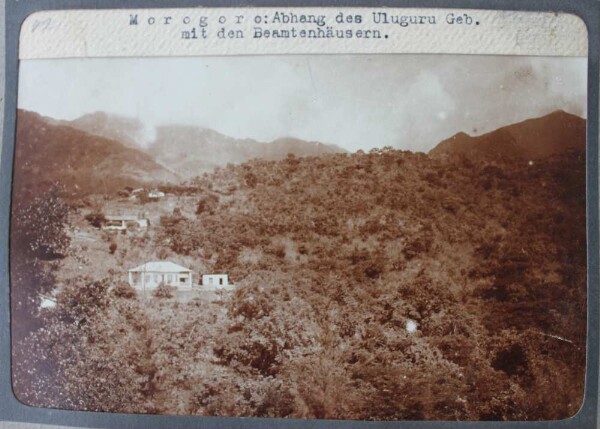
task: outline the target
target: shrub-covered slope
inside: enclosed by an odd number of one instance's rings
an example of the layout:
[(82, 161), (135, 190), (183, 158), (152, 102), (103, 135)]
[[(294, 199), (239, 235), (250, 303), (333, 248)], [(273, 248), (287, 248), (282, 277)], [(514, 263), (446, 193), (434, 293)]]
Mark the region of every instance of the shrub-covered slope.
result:
[[(223, 364), (237, 368), (242, 378), (267, 377), (282, 379), (292, 398), (290, 416), (392, 419), (528, 419), (561, 418), (574, 414), (580, 405), (585, 361), (585, 165), (583, 152), (573, 151), (538, 161), (485, 164), (462, 159), (446, 162), (433, 160), (422, 154), (385, 150), (367, 154), (335, 155), (301, 159), (292, 157), (280, 162), (255, 161), (206, 176), (197, 219), (163, 218), (163, 239), (176, 253), (196, 255), (212, 272), (227, 272), (240, 287), (229, 307), (230, 329), (215, 350)], [(405, 330), (409, 319), (419, 324), (416, 334)]]
[[(227, 273), (238, 289), (222, 301), (137, 298), (113, 277), (106, 280), (75, 278), (64, 283), (55, 309), (42, 313), (38, 325), (15, 346), (15, 392), (27, 404), (62, 408), (151, 413), (347, 419), (521, 420), (560, 419), (575, 415), (582, 402), (585, 363), (586, 285), (585, 154), (577, 149), (534, 160), (473, 161), (461, 156), (440, 159), (385, 148), (368, 153), (336, 154), (271, 161), (258, 160), (217, 170), (186, 186), (188, 203), (192, 187), (196, 216), (176, 207), (137, 244), (143, 252), (150, 245), (172, 259), (185, 256), (202, 273)], [(59, 230), (42, 243), (62, 255)], [(23, 252), (22, 263), (40, 257)], [(51, 261), (55, 270), (60, 270), (60, 260)], [(18, 269), (19, 254), (11, 259)], [(27, 220), (41, 211), (30, 210)]]

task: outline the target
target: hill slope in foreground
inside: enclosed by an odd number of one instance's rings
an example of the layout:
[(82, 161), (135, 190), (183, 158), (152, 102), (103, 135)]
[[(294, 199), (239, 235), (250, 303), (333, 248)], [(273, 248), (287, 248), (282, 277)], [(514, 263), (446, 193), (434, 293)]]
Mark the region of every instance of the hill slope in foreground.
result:
[[(162, 238), (170, 237), (172, 252), (197, 256), (211, 272), (226, 272), (241, 285), (229, 308), (229, 330), (214, 349), (224, 364), (246, 371), (276, 377), (309, 405), (313, 417), (397, 419), (538, 419), (566, 417), (575, 413), (581, 403), (585, 357), (586, 252), (585, 247), (585, 156), (576, 150), (534, 163), (478, 164), (462, 159), (455, 162), (438, 162), (420, 154), (386, 151), (360, 155), (335, 155), (311, 159), (290, 159), (278, 163), (252, 162), (209, 177), (214, 189), (239, 189), (193, 220), (163, 219)], [(354, 392), (335, 396), (335, 400), (316, 399), (334, 394), (316, 381), (325, 374), (337, 392)], [(410, 319), (418, 324), (418, 333), (410, 334), (405, 328)], [(261, 344), (271, 334), (280, 339)], [(317, 374), (312, 382), (305, 374)]]
[[(175, 298), (152, 301), (107, 291), (126, 273), (93, 279), (75, 278), (66, 283), (55, 310), (43, 320), (44, 329), (33, 332), (16, 347), (15, 392), (30, 405), (122, 412), (308, 418), (387, 420), (536, 420), (568, 418), (576, 413), (582, 403), (586, 345), (586, 276), (585, 155), (576, 149), (530, 162), (475, 162), (460, 156), (442, 160), (393, 149), (367, 153), (326, 155), (315, 158), (289, 157), (281, 161), (257, 160), (221, 169), (197, 182), (193, 205), (164, 216), (145, 238), (137, 240), (120, 235), (114, 238), (127, 252), (104, 253), (119, 271), (132, 264), (127, 255), (134, 252), (151, 260), (158, 254), (175, 262), (184, 258), (198, 262), (192, 269), (199, 272), (228, 273), (238, 290), (220, 303), (180, 302)], [(84, 264), (85, 249), (73, 247), (67, 257)], [(100, 265), (96, 256), (88, 264)]]

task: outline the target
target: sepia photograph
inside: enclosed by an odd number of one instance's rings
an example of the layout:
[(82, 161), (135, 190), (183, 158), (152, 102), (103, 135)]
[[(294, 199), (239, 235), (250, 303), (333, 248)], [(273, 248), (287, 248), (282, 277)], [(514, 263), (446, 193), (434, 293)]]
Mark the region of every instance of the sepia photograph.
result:
[(392, 54), (282, 55), (27, 59), (20, 61), (10, 237), (12, 384), (18, 401), (34, 407), (119, 413), (304, 419), (470, 421), (562, 420), (576, 415), (583, 403), (586, 362), (587, 272), (586, 231), (586, 176), (587, 58), (559, 56)]

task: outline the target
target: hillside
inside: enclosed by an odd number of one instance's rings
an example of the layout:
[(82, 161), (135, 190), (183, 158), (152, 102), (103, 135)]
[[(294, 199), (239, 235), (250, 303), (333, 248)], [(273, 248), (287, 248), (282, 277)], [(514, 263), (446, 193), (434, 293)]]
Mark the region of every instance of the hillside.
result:
[(67, 126), (84, 132), (93, 135), (116, 141), (126, 146), (139, 149), (145, 144), (144, 127), (142, 123), (136, 119), (103, 112), (96, 112), (84, 115), (72, 121), (65, 121), (51, 120), (53, 124)]
[(440, 143), (428, 153), (435, 158), (459, 154), (474, 160), (491, 160), (506, 159), (536, 160), (572, 149), (585, 151), (586, 120), (562, 111), (556, 111), (540, 118), (530, 119), (498, 129), (489, 133), (474, 137), (462, 132)]
[[(304, 157), (289, 156), (277, 161), (256, 159), (216, 170), (181, 188), (186, 194), (148, 203), (147, 209), (162, 215), (145, 234), (107, 234), (87, 224), (84, 210), (71, 210), (69, 230), (78, 229), (66, 251), (64, 240), (56, 240), (64, 257), (50, 273), (64, 285), (56, 308), (42, 317), (43, 328), (30, 334), (14, 347), (17, 396), (29, 405), (114, 412), (263, 417), (384, 420), (551, 420), (572, 417), (582, 404), (586, 356), (586, 235), (585, 154), (580, 140), (574, 148), (529, 162), (514, 162), (514, 158), (474, 161), (467, 156), (437, 157), (388, 149)], [(127, 280), (127, 268), (158, 258), (186, 264), (196, 273), (226, 273), (238, 289), (211, 303), (202, 299), (154, 298), (150, 301), (114, 287)], [(30, 210), (15, 216), (15, 231), (31, 229)], [(35, 267), (12, 247), (11, 264)], [(15, 275), (12, 285), (33, 287), (51, 282), (21, 282)], [(61, 210), (54, 218), (67, 221)], [(32, 247), (24, 239), (21, 248)]]
[(58, 183), (65, 187), (66, 195), (76, 196), (91, 193), (111, 193), (123, 187), (177, 180), (177, 176), (160, 166), (148, 155), (136, 149), (126, 147), (119, 142), (88, 134), (70, 127), (61, 125), (53, 125), (51, 120), (29, 111), (19, 110), (17, 120), (14, 184), (14, 194), (21, 200), (28, 200), (33, 196), (46, 192), (53, 184)]
[(210, 129), (188, 126), (173, 125), (158, 127), (155, 141), (148, 147), (148, 152), (154, 156), (157, 161), (186, 177), (192, 178), (211, 171), (216, 167), (224, 167), (229, 163), (238, 164), (256, 158), (268, 160), (279, 160), (284, 158), (290, 153), (296, 156), (315, 156), (331, 153), (344, 152), (344, 150), (334, 145), (328, 145), (317, 142), (308, 142), (293, 138), (281, 138), (269, 143), (265, 143), (250, 139), (236, 139), (222, 134)]
[[(210, 182), (218, 203), (211, 207), (201, 203), (197, 219), (163, 218), (159, 242), (168, 243), (173, 253), (195, 257), (211, 272), (227, 272), (240, 288), (229, 306), (228, 335), (220, 336), (214, 351), (223, 366), (236, 369), (239, 386), (261, 377), (275, 377), (292, 403), (288, 405), (293, 417), (388, 419), (481, 419), (486, 420), (563, 418), (574, 414), (581, 403), (585, 357), (586, 254), (585, 249), (585, 157), (577, 150), (541, 160), (534, 165), (509, 163), (493, 167), (466, 161), (440, 162), (423, 155), (396, 151), (374, 151), (369, 154), (340, 154), (275, 162), (254, 161), (210, 175), (200, 186), (207, 190)], [(404, 328), (410, 319), (418, 323), (418, 335), (412, 335)], [(212, 405), (225, 401), (217, 393)], [(244, 391), (233, 389), (240, 402)], [(219, 393), (227, 383), (212, 388)], [(218, 414), (229, 412), (216, 405)], [(194, 412), (207, 412), (200, 405)]]

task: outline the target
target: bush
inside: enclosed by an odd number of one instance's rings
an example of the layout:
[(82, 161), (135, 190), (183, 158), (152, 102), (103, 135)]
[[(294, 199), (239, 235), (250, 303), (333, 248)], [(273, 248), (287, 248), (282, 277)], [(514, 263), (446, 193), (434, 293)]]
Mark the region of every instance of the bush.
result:
[(244, 178), (245, 184), (250, 188), (255, 188), (258, 183), (258, 179), (256, 175), (254, 173), (250, 172), (244, 176)]
[(206, 212), (211, 213), (217, 208), (219, 200), (218, 196), (212, 194), (203, 197), (199, 201), (197, 207), (196, 212), (197, 216)]
[(112, 291), (113, 295), (120, 298), (131, 299), (137, 297), (137, 291), (131, 286), (126, 282), (120, 282), (113, 287)]
[(97, 210), (93, 212), (92, 212), (85, 216), (85, 220), (89, 222), (90, 224), (96, 228), (101, 228), (104, 223), (106, 222), (106, 218), (104, 214)]
[(111, 255), (115, 253), (117, 249), (117, 244), (115, 242), (111, 242), (109, 246), (109, 252)]
[(162, 283), (153, 291), (153, 296), (157, 298), (172, 298), (176, 289), (174, 286), (172, 286), (166, 285)]
[(418, 256), (428, 252), (430, 250), (432, 243), (432, 239), (422, 234), (421, 236), (413, 237), (409, 238), (402, 251), (403, 255), (407, 260), (411, 260)]

